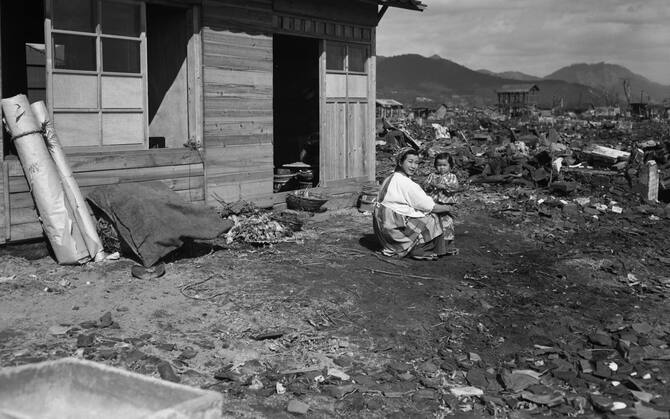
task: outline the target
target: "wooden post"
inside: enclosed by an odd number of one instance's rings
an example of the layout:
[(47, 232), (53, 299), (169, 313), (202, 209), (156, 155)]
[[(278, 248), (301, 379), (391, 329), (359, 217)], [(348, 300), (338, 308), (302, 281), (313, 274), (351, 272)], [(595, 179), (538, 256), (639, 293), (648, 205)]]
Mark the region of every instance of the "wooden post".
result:
[[(5, 229), (4, 234), (0, 238), (0, 243), (4, 243), (5, 241), (10, 239), (10, 230), (11, 224), (9, 198), (9, 190), (8, 169), (4, 160), (4, 133), (2, 129), (0, 129), (0, 164), (2, 164), (2, 180), (3, 192), (2, 213), (4, 221), (1, 226)], [(2, 63), (3, 57), (0, 51), (0, 97), (1, 99), (3, 94), (2, 89)], [(1, 4), (0, 7), (0, 45), (2, 45), (2, 19)]]
[(320, 116), (319, 153), (319, 180), (320, 186), (327, 186), (325, 166), (325, 163), (330, 156), (326, 156), (326, 149), (323, 145), (326, 134), (327, 115), (326, 108), (326, 76), (327, 72), (326, 67), (326, 57), (327, 41), (322, 39), (319, 43), (320, 48), (319, 53), (319, 112)]
[(367, 172), (368, 181), (374, 182), (376, 169), (375, 147), (376, 127), (376, 108), (376, 47), (376, 28), (372, 27), (371, 30), (370, 52), (368, 60), (368, 96), (369, 110), (368, 119), (370, 126), (367, 135), (369, 136), (367, 148), (368, 155), (366, 157), (365, 168)]

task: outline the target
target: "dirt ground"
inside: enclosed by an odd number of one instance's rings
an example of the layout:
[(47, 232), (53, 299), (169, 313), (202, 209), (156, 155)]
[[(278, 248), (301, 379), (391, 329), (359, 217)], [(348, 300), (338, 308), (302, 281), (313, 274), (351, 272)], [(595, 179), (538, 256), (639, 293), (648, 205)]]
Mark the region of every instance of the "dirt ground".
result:
[(598, 215), (572, 204), (570, 209), (539, 205), (533, 190), (473, 188), (462, 195), (455, 224), (459, 254), (433, 262), (387, 259), (377, 253), (370, 215), (350, 208), (313, 215), (304, 226), (300, 240), (263, 247), (204, 243), (191, 246), (170, 259), (165, 277), (143, 281), (130, 276), (131, 259), (75, 267), (57, 265), (41, 245), (5, 246), (0, 256), (0, 365), (6, 367), (73, 355), (223, 393), (226, 415), (233, 417), (290, 417), (303, 413), (308, 417), (567, 417), (667, 417), (670, 406), (670, 304), (670, 250), (668, 221), (657, 208), (625, 208), (622, 214), (603, 212)]

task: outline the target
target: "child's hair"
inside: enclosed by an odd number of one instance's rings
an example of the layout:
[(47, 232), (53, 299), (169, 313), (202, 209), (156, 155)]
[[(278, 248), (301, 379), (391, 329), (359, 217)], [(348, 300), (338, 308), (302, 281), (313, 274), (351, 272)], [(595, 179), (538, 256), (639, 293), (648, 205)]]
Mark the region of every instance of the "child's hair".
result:
[(437, 164), (438, 160), (447, 160), (452, 168), (456, 165), (455, 164), (453, 156), (446, 152), (439, 152), (435, 157), (434, 163), (434, 167), (437, 167)]

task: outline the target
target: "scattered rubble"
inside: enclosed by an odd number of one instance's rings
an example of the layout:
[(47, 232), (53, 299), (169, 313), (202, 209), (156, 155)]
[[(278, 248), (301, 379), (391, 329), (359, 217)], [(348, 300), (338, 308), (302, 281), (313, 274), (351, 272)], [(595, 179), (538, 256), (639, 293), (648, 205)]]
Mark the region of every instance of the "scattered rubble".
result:
[[(420, 152), (426, 158), (418, 177), (426, 176), (432, 169), (432, 158), (440, 152), (449, 152), (455, 157), (457, 174), (462, 182), (473, 184), (507, 184), (546, 189), (559, 194), (568, 195), (580, 190), (590, 194), (601, 191), (634, 197), (644, 197), (650, 179), (646, 165), (651, 161), (658, 169), (658, 195), (660, 200), (670, 200), (670, 126), (667, 122), (645, 121), (632, 123), (623, 120), (618, 124), (611, 124), (604, 121), (565, 116), (554, 118), (551, 122), (510, 120), (506, 121), (489, 111), (452, 109), (445, 119), (421, 126), (413, 121), (396, 124), (413, 142), (420, 145)], [(383, 138), (378, 141), (378, 181), (382, 180), (392, 169), (393, 162), (390, 158), (397, 147), (396, 143), (388, 143)]]
[[(126, 259), (106, 266), (62, 267), (6, 255), (0, 264), (0, 284), (7, 323), (0, 327), (0, 364), (10, 366), (71, 355), (226, 394), (227, 413), (234, 416), (247, 406), (259, 407), (246, 417), (296, 415), (327, 417), (445, 417), (461, 414), (471, 417), (521, 418), (535, 416), (564, 417), (666, 417), (670, 411), (670, 323), (666, 308), (670, 289), (670, 252), (666, 227), (670, 209), (666, 203), (668, 125), (649, 122), (607, 123), (568, 116), (542, 122), (508, 122), (486, 112), (454, 111), (444, 120), (425, 125), (407, 124), (403, 128), (419, 146), (424, 161), (420, 175), (432, 172), (432, 158), (438, 151), (450, 151), (456, 158), (456, 173), (465, 189), (456, 196), (457, 239), (462, 254), (433, 264), (376, 258), (369, 215), (356, 210), (319, 216), (298, 211), (262, 211), (245, 202), (222, 204), (219, 214), (237, 222), (220, 248), (208, 247), (195, 258), (170, 260), (165, 275), (149, 282), (128, 277)], [(649, 199), (638, 180), (651, 159), (659, 167), (658, 202)], [(393, 171), (395, 145), (378, 141), (378, 179)], [(376, 190), (372, 185), (363, 192), (374, 197)], [(309, 231), (312, 240), (300, 240)]]
[[(456, 166), (454, 170), (465, 190), (457, 200), (460, 213), (471, 212), (478, 202), (498, 217), (523, 228), (523, 233), (542, 244), (543, 250), (579, 259), (581, 249), (599, 261), (592, 267), (616, 276), (628, 293), (667, 296), (670, 282), (662, 273), (652, 274), (647, 270), (643, 281), (630, 270), (629, 259), (643, 260), (646, 267), (669, 262), (664, 230), (654, 231), (654, 224), (670, 217), (670, 193), (670, 125), (664, 122), (595, 121), (570, 117), (555, 118), (549, 123), (525, 121), (504, 121), (476, 112), (454, 110), (449, 118), (423, 126), (410, 122), (399, 124), (421, 144), (420, 153), (424, 158), (417, 180), (433, 171), (432, 160), (436, 154), (447, 151), (455, 157)], [(604, 329), (591, 330), (572, 326), (579, 337), (571, 341), (536, 340), (533, 349), (515, 352), (510, 360), (499, 353), (490, 358), (453, 351), (450, 360), (441, 360), (450, 394), (459, 398), (458, 402), (450, 405), (454, 410), (467, 411), (480, 408), (497, 417), (504, 411), (524, 410), (539, 414), (575, 416), (591, 413), (603, 413), (620, 417), (667, 417), (668, 394), (657, 390), (670, 380), (665, 363), (670, 357), (670, 323), (661, 321), (656, 325), (618, 320)], [(378, 144), (378, 182), (392, 171), (395, 146), (380, 140)], [(647, 254), (634, 254), (644, 239)], [(618, 237), (616, 242), (600, 239), (611, 235)], [(499, 195), (491, 200), (493, 190)], [(653, 370), (662, 375), (655, 378)]]

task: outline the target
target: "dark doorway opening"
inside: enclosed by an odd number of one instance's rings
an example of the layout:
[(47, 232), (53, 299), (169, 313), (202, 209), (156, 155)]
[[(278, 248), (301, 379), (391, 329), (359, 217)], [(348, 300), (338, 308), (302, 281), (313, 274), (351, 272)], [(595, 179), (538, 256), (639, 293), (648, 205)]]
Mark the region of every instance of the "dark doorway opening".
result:
[(153, 145), (160, 148), (183, 147), (184, 143), (188, 142), (188, 70), (187, 49), (189, 37), (188, 9), (176, 7), (148, 4), (146, 8), (147, 35), (148, 89), (149, 133), (150, 137), (163, 137), (162, 143)]
[[(29, 102), (46, 101), (46, 54), (44, 32), (44, 0), (24, 0), (22, 1), (0, 1), (1, 29), (0, 35), (2, 39), (1, 51), (2, 57), (2, 97), (6, 98), (21, 94), (27, 95)], [(4, 154), (16, 153), (12, 150), (10, 141), (4, 141)]]
[(273, 96), (274, 142), (275, 192), (318, 186), (319, 159), (319, 39), (281, 35), (275, 35), (273, 39)]

